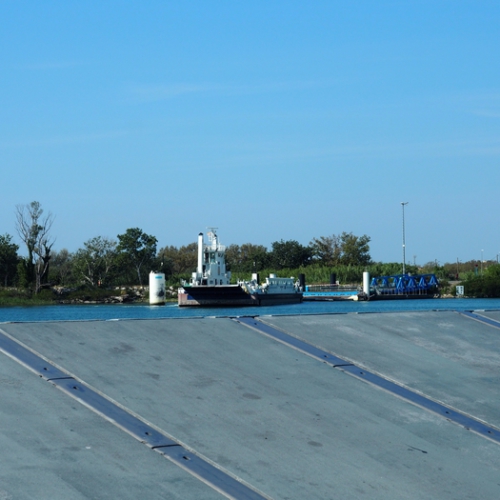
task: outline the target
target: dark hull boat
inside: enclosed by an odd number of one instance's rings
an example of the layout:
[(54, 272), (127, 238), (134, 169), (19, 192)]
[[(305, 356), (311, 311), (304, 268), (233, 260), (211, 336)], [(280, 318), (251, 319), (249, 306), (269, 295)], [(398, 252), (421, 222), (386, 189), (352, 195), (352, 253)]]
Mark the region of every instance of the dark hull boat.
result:
[(228, 286), (212, 286), (183, 287), (183, 292), (179, 291), (178, 302), (180, 306), (197, 306), (208, 307), (212, 306), (221, 307), (263, 306), (270, 305), (282, 305), (302, 302), (302, 295), (298, 293), (293, 295), (289, 293), (256, 293), (252, 294), (247, 292), (239, 285), (230, 285)]
[(190, 282), (183, 282), (178, 291), (178, 305), (182, 307), (187, 306), (216, 307), (231, 307), (277, 305), (300, 303), (303, 297), (302, 291), (298, 283), (292, 278), (280, 278), (273, 275), (267, 278), (265, 283), (259, 284), (256, 275), (249, 281), (242, 281), (237, 284), (230, 284), (231, 272), (226, 272), (225, 257), (225, 247), (219, 243), (214, 229), (208, 233), (209, 244), (204, 244), (202, 232), (198, 238), (198, 268), (192, 275)]

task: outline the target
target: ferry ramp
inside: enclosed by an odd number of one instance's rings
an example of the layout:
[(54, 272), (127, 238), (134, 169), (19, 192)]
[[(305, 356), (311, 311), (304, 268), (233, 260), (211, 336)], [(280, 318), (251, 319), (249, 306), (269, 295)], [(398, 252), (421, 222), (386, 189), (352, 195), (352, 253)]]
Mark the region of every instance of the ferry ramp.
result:
[(500, 498), (500, 318), (498, 312), (461, 313), (446, 311), (438, 312), (275, 316), (255, 317), (24, 323), (0, 323), (0, 499), (169, 498), (173, 499), (250, 498), (300, 499), (311, 498), (430, 499)]

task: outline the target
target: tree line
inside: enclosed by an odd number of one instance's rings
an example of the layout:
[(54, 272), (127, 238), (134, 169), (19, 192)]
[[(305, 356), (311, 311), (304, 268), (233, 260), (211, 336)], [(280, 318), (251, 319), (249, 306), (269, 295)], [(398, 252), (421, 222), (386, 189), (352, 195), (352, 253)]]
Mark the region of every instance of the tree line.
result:
[[(156, 236), (147, 234), (139, 228), (130, 228), (113, 239), (102, 236), (96, 236), (83, 243), (82, 247), (72, 253), (65, 249), (57, 251), (53, 248), (55, 240), (52, 234), (53, 216), (51, 212), (46, 213), (37, 200), (25, 205), (18, 205), (15, 212), (17, 233), (25, 247), (26, 254), (21, 255), (19, 246), (13, 242), (13, 236), (8, 234), (0, 235), (0, 284), (4, 287), (19, 287), (37, 294), (45, 287), (57, 285), (64, 286), (85, 286), (89, 288), (130, 285), (144, 285), (151, 270), (163, 272), (171, 283), (178, 283), (181, 278), (187, 278), (197, 267), (197, 241), (180, 247), (170, 245), (159, 248)], [(337, 236), (314, 238), (307, 247), (294, 240), (273, 242), (270, 250), (264, 246), (248, 243), (240, 245), (233, 244), (226, 247), (226, 267), (235, 274), (259, 272), (269, 269), (277, 271), (302, 268), (313, 265), (332, 266), (360, 266), (370, 264), (369, 237), (365, 235), (360, 237), (345, 232)]]
[[(175, 286), (182, 278), (187, 279), (196, 268), (198, 251), (197, 241), (181, 247), (171, 246), (159, 247), (157, 237), (147, 234), (139, 228), (130, 228), (113, 239), (102, 236), (96, 236), (83, 243), (82, 247), (72, 253), (65, 249), (57, 251), (53, 248), (55, 240), (51, 232), (54, 218), (51, 213), (45, 213), (40, 203), (35, 201), (27, 205), (18, 205), (15, 212), (17, 232), (25, 247), (26, 254), (20, 255), (18, 246), (9, 234), (0, 235), (0, 287), (14, 287), (36, 294), (45, 288), (56, 286), (94, 289), (121, 286), (142, 286), (146, 284), (151, 270), (165, 273), (167, 282)], [(247, 277), (255, 271), (265, 276), (271, 272), (280, 272), (297, 276), (299, 272), (304, 272), (309, 283), (328, 282), (333, 273), (341, 283), (361, 281), (363, 270), (368, 270), (372, 276), (401, 274), (401, 263), (387, 263), (373, 262), (370, 255), (370, 237), (366, 235), (358, 236), (343, 231), (340, 235), (314, 237), (307, 247), (294, 240), (282, 240), (273, 242), (270, 249), (262, 245), (247, 243), (240, 245), (233, 244), (226, 247), (226, 263), (234, 279)], [(437, 262), (430, 262), (422, 268), (408, 264), (407, 271), (413, 274), (433, 272), (441, 279), (465, 279), (475, 283), (476, 288), (481, 284), (481, 276), (477, 275), (478, 263), (472, 261), (468, 263), (455, 264), (439, 266)], [(491, 295), (492, 280), (497, 278), (488, 278), (488, 290)]]

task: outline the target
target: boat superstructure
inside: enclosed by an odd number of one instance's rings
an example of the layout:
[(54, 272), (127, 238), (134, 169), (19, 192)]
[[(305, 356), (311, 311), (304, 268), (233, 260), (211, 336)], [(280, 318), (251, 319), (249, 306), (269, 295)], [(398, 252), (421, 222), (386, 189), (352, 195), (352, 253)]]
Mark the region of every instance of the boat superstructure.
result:
[[(211, 228), (207, 234), (208, 243), (204, 243), (203, 233), (199, 233), (198, 238), (198, 262), (196, 272), (193, 272), (190, 283), (191, 286), (215, 286), (230, 285), (231, 277), (231, 272), (226, 271), (225, 255), (226, 247), (220, 244), (216, 232), (216, 228)], [(187, 285), (184, 281), (183, 285)]]

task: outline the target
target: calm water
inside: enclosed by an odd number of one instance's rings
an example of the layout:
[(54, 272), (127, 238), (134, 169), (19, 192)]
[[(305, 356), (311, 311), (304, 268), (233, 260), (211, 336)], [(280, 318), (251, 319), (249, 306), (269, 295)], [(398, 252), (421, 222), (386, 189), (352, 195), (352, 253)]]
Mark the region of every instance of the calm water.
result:
[(330, 302), (305, 302), (301, 304), (282, 306), (234, 308), (179, 308), (176, 304), (160, 306), (118, 304), (114, 305), (69, 305), (22, 307), (0, 307), (0, 322), (19, 322), (97, 320), (142, 319), (175, 318), (219, 316), (234, 316), (318, 314), (413, 311), (448, 310), (500, 310), (500, 299), (425, 299), (423, 300), (408, 300), (361, 302), (344, 301)]

